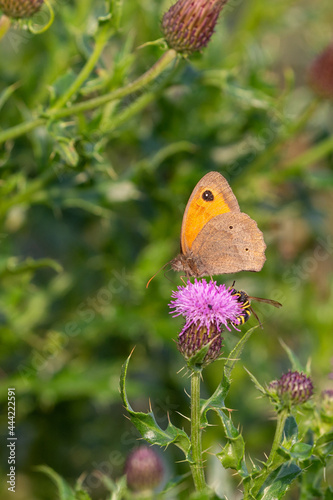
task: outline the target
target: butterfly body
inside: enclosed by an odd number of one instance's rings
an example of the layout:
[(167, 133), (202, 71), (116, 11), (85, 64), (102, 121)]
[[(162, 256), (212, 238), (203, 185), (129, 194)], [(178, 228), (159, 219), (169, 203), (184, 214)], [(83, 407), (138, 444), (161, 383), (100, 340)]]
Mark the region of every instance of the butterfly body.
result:
[(225, 178), (217, 172), (209, 172), (198, 183), (194, 189), (186, 207), (183, 219), (181, 233), (181, 253), (171, 261), (171, 267), (176, 271), (182, 271), (188, 276), (199, 277), (217, 274), (227, 274), (242, 271), (260, 271), (265, 261), (265, 245), (262, 233), (255, 222), (246, 214), (241, 212), (237, 200)]

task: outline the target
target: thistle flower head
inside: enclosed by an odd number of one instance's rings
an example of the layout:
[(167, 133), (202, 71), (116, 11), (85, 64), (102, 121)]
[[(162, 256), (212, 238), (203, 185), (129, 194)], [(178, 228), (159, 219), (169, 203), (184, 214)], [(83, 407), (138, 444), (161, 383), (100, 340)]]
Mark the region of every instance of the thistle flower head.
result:
[(299, 405), (304, 403), (313, 395), (313, 385), (311, 379), (306, 375), (297, 371), (289, 371), (287, 373), (282, 375), (281, 378), (272, 382), (269, 387), (269, 391), (276, 394), (279, 398), (283, 406), (287, 407)]
[(185, 319), (185, 324), (179, 336), (177, 347), (187, 361), (201, 351), (209, 343), (208, 349), (200, 365), (205, 366), (219, 357), (221, 351), (222, 343), (221, 331), (223, 326), (229, 330), (229, 324), (235, 324), (242, 311), (241, 305), (233, 294), (231, 290), (224, 285), (218, 285), (212, 281), (208, 283), (204, 280), (199, 281), (195, 279), (193, 285), (189, 280), (186, 286), (179, 286), (177, 291), (172, 292), (172, 300), (169, 305), (172, 310), (173, 317), (182, 315)]
[(169, 47), (184, 55), (189, 55), (204, 48), (208, 43), (212, 35), (220, 13), (227, 0), (178, 0), (164, 15), (162, 21), (162, 30), (166, 41)]
[(128, 487), (134, 491), (140, 492), (145, 491), (152, 491), (159, 485), (163, 477), (164, 469), (162, 461), (156, 452), (152, 448), (145, 446), (140, 446), (133, 451), (128, 457), (125, 466), (125, 471)]
[(309, 69), (308, 76), (309, 83), (312, 88), (316, 93), (322, 97), (326, 98), (333, 99), (333, 43), (331, 43), (315, 58), (311, 65)]
[(28, 18), (33, 16), (37, 12), (38, 12), (45, 0), (0, 0), (0, 8), (4, 14), (9, 17), (16, 18)]
[(183, 315), (186, 321), (180, 336), (192, 325), (196, 325), (196, 327), (205, 327), (208, 331), (213, 323), (217, 330), (221, 332), (221, 325), (224, 325), (230, 331), (229, 324), (237, 321), (238, 316), (243, 312), (241, 305), (232, 293), (232, 289), (228, 289), (225, 285), (218, 285), (212, 281), (208, 283), (204, 279), (199, 282), (196, 278), (193, 284), (189, 281), (186, 286), (178, 286), (178, 290), (172, 293), (173, 300), (170, 302), (169, 307), (175, 310), (170, 312), (175, 317)]

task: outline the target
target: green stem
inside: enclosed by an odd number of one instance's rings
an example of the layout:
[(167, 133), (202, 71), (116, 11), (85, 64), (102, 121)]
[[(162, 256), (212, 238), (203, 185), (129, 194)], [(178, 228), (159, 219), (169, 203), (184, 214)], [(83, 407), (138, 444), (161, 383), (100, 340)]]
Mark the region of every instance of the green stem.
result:
[(14, 138), (21, 136), (42, 125), (45, 124), (46, 120), (42, 118), (36, 118), (38, 119), (31, 120), (12, 127), (0, 133), (0, 144)]
[(203, 466), (201, 436), (200, 413), (200, 380), (201, 372), (192, 372), (191, 381), (191, 436), (192, 462), (191, 469), (196, 491), (202, 491), (205, 489), (206, 485)]
[[(288, 417), (288, 409), (284, 409), (278, 414), (276, 430), (270, 454), (262, 471), (255, 482), (254, 486), (251, 490), (251, 494), (256, 497), (269, 474), (279, 465), (276, 459), (276, 454), (279, 447), (283, 439), (283, 433), (285, 425), (286, 418)], [(270, 467), (274, 464), (274, 469)]]
[(176, 58), (178, 53), (171, 49), (166, 52), (163, 55), (150, 69), (138, 78), (126, 86), (101, 96), (84, 101), (66, 108), (50, 111), (49, 116), (55, 119), (65, 117), (94, 109), (114, 100), (122, 98), (132, 93), (142, 89), (149, 84), (166, 69), (170, 62)]
[(72, 96), (77, 93), (77, 92), (83, 84), (93, 70), (109, 38), (109, 26), (105, 26), (98, 34), (96, 40), (95, 47), (92, 53), (84, 66), (80, 72), (75, 80), (68, 89), (57, 101), (53, 106), (50, 111), (50, 113), (65, 106), (69, 101)]
[(274, 439), (271, 450), (270, 454), (267, 461), (268, 466), (273, 463), (275, 456), (276, 452), (278, 449), (282, 441), (284, 428), (285, 426), (285, 422), (288, 415), (288, 411), (287, 409), (283, 409), (278, 415), (277, 424)]
[[(53, 119), (57, 119), (66, 117), (77, 114), (97, 108), (113, 100), (122, 98), (134, 92), (144, 88), (162, 73), (170, 63), (173, 60), (178, 56), (174, 50), (170, 49), (145, 73), (131, 83), (126, 86), (104, 95), (75, 104), (66, 108), (49, 110), (46, 114)], [(0, 144), (10, 139), (13, 139), (26, 133), (37, 127), (47, 123), (47, 117), (28, 121), (8, 129), (0, 133)]]

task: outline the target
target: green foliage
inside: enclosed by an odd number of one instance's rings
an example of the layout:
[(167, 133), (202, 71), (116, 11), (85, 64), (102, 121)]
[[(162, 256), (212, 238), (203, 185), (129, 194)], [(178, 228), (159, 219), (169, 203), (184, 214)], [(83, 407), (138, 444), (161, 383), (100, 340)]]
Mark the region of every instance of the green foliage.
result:
[[(51, 1), (54, 22), (45, 6), (39, 18), (11, 24), (0, 18), (0, 244), (0, 311), (1, 419), (6, 430), (7, 388), (16, 387), (17, 488), (28, 500), (58, 498), (55, 489), (45, 474), (35, 474), (32, 468), (41, 463), (60, 491), (79, 498), (129, 494), (122, 478), (125, 458), (140, 438), (124, 415), (118, 388), (119, 373), (128, 353), (137, 345), (126, 390), (134, 408), (142, 409), (149, 397), (155, 405), (146, 422), (167, 444), (178, 441), (187, 455), (189, 444), (182, 414), (188, 414), (188, 379), (176, 375), (182, 363), (174, 343), (178, 330), (165, 307), (179, 278), (159, 273), (146, 291), (146, 281), (178, 252), (182, 213), (193, 186), (208, 170), (218, 170), (229, 180), (243, 210), (251, 215), (265, 235), (267, 260), (262, 272), (223, 277), (229, 285), (237, 277), (237, 287), (251, 295), (277, 299), (284, 304), (279, 312), (265, 304), (251, 303), (265, 327), (252, 334), (241, 360), (253, 375), (249, 378), (237, 360), (238, 333), (225, 332), (225, 376), (221, 378), (221, 361), (207, 368), (202, 384), (203, 448), (220, 455), (219, 470), (208, 460), (206, 465), (216, 490), (193, 494), (193, 498), (234, 497), (240, 479), (250, 496), (254, 481), (263, 495), (299, 499), (332, 498), (332, 420), (311, 406), (288, 418), (271, 469), (250, 460), (269, 452), (276, 423), (269, 418), (268, 398), (257, 400), (256, 384), (265, 395), (265, 385), (289, 368), (279, 338), (284, 340), (293, 370), (301, 360), (311, 358), (317, 402), (322, 389), (328, 388), (332, 346), (332, 195), (333, 177), (332, 104), (317, 98), (307, 86), (307, 68), (314, 57), (331, 40), (332, 0), (315, 3), (299, 0), (228, 2), (208, 49), (186, 60), (162, 59), (168, 52), (161, 38), (160, 21), (168, 3), (140, 1)], [(179, 447), (168, 446), (164, 455), (171, 467), (169, 479), (170, 495), (189, 499), (192, 486)], [(4, 481), (0, 488), (2, 499), (13, 497)], [(2, 470), (7, 474), (7, 449), (1, 449)], [(84, 473), (82, 485), (73, 486)]]

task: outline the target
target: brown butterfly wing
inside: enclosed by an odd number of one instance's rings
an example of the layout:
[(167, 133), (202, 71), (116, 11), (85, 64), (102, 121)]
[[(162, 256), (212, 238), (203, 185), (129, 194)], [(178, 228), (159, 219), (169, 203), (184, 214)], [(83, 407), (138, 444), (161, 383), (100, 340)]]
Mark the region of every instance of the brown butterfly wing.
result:
[(200, 232), (194, 241), (190, 253), (195, 261), (196, 265), (195, 274), (191, 275), (198, 277), (209, 275), (235, 273), (241, 271), (260, 271), (266, 259), (264, 254), (266, 247), (262, 233), (259, 229), (255, 221), (250, 218), (247, 214), (229, 212), (224, 214), (218, 215), (209, 221)]

